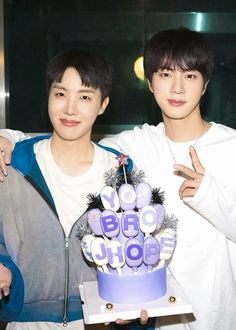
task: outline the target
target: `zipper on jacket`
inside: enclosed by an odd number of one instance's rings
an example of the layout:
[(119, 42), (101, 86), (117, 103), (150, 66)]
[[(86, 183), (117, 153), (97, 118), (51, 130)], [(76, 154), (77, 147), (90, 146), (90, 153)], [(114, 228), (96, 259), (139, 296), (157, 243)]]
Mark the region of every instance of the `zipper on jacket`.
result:
[(47, 196), (40, 188), (37, 184), (35, 184), (34, 180), (32, 180), (30, 176), (25, 176), (26, 180), (32, 184), (32, 185), (44, 199), (49, 206), (55, 214), (64, 234), (65, 242), (65, 279), (64, 300), (64, 304), (63, 317), (62, 321), (63, 327), (67, 327), (68, 323), (67, 317), (68, 303), (68, 298), (69, 278), (69, 238), (73, 228), (77, 222), (77, 221), (74, 223), (72, 227), (68, 236), (66, 236), (64, 229), (61, 223), (58, 215), (54, 205), (53, 206), (50, 200)]
[[(68, 323), (67, 317), (68, 301), (68, 295), (69, 277), (69, 239), (71, 235), (73, 229), (77, 222), (77, 220), (72, 226), (69, 234), (66, 236), (64, 232), (65, 238), (65, 268), (66, 266), (65, 273), (65, 282), (64, 301), (64, 305), (63, 322), (63, 327), (67, 327)], [(86, 212), (85, 210), (84, 214)]]
[(65, 283), (64, 300), (64, 307), (63, 322), (63, 326), (66, 327), (67, 327), (67, 317), (68, 299), (68, 293), (69, 275), (69, 241), (68, 237), (65, 237), (65, 273)]

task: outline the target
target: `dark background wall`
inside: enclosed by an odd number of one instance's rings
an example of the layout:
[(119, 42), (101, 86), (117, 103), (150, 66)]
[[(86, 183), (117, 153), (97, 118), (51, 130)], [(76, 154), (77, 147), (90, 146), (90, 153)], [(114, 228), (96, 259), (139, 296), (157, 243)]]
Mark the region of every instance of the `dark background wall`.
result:
[(47, 63), (50, 57), (60, 50), (73, 47), (92, 50), (102, 54), (114, 67), (114, 80), (111, 100), (108, 111), (96, 121), (95, 133), (114, 133), (145, 122), (156, 124), (161, 120), (160, 114), (151, 95), (147, 89), (146, 83), (136, 77), (133, 70), (133, 65), (136, 58), (142, 54), (144, 43), (151, 34), (159, 30), (174, 27), (185, 26), (194, 30), (198, 30), (206, 34), (215, 51), (215, 70), (210, 84), (202, 105), (203, 114), (208, 119), (236, 127), (236, 113), (234, 105), (236, 101), (236, 0), (190, 0), (105, 0), (101, 1), (93, 0), (58, 0), (54, 1), (46, 0), (33, 1), (29, 0), (5, 0), (5, 16), (6, 76), (7, 86), (10, 93), (9, 103), (7, 109), (7, 127), (18, 129), (28, 132), (46, 132), (50, 130), (47, 114), (47, 100), (44, 77)]

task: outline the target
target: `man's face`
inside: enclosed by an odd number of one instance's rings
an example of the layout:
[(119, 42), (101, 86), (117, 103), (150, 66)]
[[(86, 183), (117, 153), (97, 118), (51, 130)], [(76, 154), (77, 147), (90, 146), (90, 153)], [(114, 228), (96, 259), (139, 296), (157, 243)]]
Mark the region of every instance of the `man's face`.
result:
[(63, 76), (61, 82), (53, 82), (50, 89), (48, 104), (48, 110), (50, 119), (54, 129), (53, 136), (61, 139), (70, 141), (81, 140), (86, 141), (90, 140), (92, 126), (97, 116), (98, 115), (104, 112), (110, 98), (106, 98), (101, 104), (101, 93), (100, 89), (96, 89), (82, 85), (80, 76), (74, 68), (67, 68)]
[(199, 71), (192, 71), (170, 70), (160, 70), (152, 75), (153, 77), (151, 83), (149, 81), (149, 90), (153, 93), (156, 100), (161, 110), (164, 119), (184, 119), (200, 110), (199, 105), (200, 100), (206, 89), (206, 83), (204, 87), (203, 77)]

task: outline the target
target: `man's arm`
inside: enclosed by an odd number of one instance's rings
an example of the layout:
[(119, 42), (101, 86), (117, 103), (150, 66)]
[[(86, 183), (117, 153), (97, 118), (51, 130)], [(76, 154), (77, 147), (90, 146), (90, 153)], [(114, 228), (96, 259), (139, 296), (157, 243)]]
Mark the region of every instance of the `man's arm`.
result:
[(30, 138), (30, 136), (29, 135), (25, 135), (23, 132), (15, 130), (3, 129), (4, 130), (0, 130), (0, 180), (2, 183), (7, 175), (7, 167), (11, 162), (11, 155), (15, 145), (17, 142)]
[(221, 232), (227, 237), (234, 242), (236, 242), (236, 198), (235, 193), (218, 182), (216, 178), (211, 175), (202, 165), (194, 148), (190, 146), (190, 156), (192, 161), (193, 169), (192, 169), (180, 164), (175, 164), (174, 167), (177, 171), (177, 175), (184, 175), (186, 179), (182, 183), (179, 190), (179, 196), (185, 203), (204, 217), (210, 222)]
[(137, 127), (132, 130), (128, 130), (112, 136), (108, 136), (102, 139), (99, 143), (105, 146), (107, 146), (115, 149), (129, 156), (132, 160), (135, 165), (140, 169), (142, 169), (142, 164), (140, 154), (140, 139), (142, 139), (142, 134), (141, 130)]

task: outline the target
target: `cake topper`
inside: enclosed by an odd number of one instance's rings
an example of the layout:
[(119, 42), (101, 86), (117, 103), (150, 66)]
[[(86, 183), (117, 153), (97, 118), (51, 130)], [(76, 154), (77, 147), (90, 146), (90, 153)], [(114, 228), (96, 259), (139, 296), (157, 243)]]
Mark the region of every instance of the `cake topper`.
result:
[[(118, 168), (107, 171), (104, 176), (105, 186), (99, 195), (93, 194), (88, 194), (88, 211), (87, 216), (88, 228), (82, 227), (78, 230), (82, 230), (87, 234), (81, 243), (85, 258), (96, 263), (100, 271), (119, 275), (128, 274), (135, 275), (145, 272), (151, 272), (158, 268), (164, 267), (171, 257), (174, 251), (176, 240), (177, 223), (178, 219), (174, 216), (165, 214), (164, 203), (164, 193), (160, 191), (160, 188), (152, 188), (151, 185), (144, 180), (145, 176), (143, 171), (128, 171), (128, 156), (122, 153), (115, 158), (118, 160)], [(83, 233), (79, 232), (77, 237), (83, 237)]]

